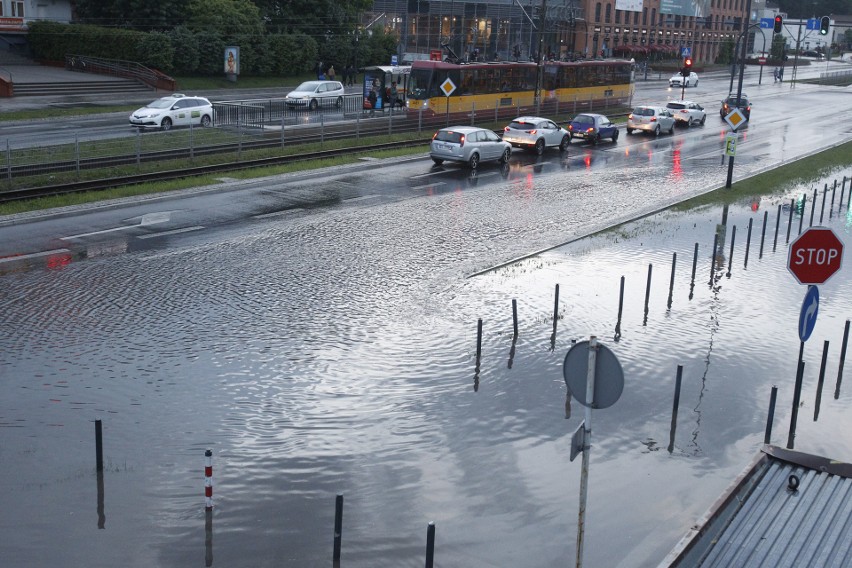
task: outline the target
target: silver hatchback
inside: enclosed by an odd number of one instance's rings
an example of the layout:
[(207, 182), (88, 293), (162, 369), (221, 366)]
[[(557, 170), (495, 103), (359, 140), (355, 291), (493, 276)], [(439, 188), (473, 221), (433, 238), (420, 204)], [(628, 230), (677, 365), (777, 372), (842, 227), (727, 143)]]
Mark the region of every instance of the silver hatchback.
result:
[(647, 132), (657, 136), (663, 131), (673, 135), (675, 123), (675, 117), (669, 109), (661, 107), (649, 106), (639, 106), (634, 108), (628, 116), (626, 131), (628, 135), (632, 134), (634, 130), (639, 130)]
[(477, 168), (482, 161), (496, 160), (502, 163), (508, 162), (511, 154), (511, 144), (502, 140), (497, 134), (490, 130), (476, 127), (464, 126), (455, 126), (441, 129), (434, 135), (430, 145), (430, 156), (436, 164), (441, 164), (445, 161), (451, 161), (465, 163), (472, 169)]

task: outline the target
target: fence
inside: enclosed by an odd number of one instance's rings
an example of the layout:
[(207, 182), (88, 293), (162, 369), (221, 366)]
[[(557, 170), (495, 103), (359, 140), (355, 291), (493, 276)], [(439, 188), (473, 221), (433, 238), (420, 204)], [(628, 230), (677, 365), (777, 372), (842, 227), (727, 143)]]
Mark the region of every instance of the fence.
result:
[[(558, 121), (567, 119), (579, 112), (623, 113), (629, 111), (631, 92), (610, 92), (602, 99), (572, 97), (569, 101), (546, 97), (538, 106), (531, 96), (517, 100), (497, 96), (463, 112), (433, 113), (425, 109), (363, 109), (363, 95), (345, 95), (339, 107), (335, 104), (315, 110), (289, 108), (283, 99), (256, 99), (214, 103), (214, 128), (192, 127), (161, 132), (135, 131), (134, 136), (105, 140), (81, 140), (75, 135), (74, 140), (64, 144), (16, 147), (7, 139), (0, 158), (0, 196), (5, 191), (111, 178), (163, 170), (169, 160), (174, 161), (174, 168), (242, 163), (255, 157), (269, 158), (274, 155), (298, 154), (300, 145), (352, 139), (359, 146), (361, 139), (400, 135), (393, 140), (414, 140), (431, 136), (436, 129), (453, 124), (471, 124), (501, 130), (505, 123), (518, 116), (532, 114), (548, 116)], [(254, 149), (264, 154), (245, 154)]]

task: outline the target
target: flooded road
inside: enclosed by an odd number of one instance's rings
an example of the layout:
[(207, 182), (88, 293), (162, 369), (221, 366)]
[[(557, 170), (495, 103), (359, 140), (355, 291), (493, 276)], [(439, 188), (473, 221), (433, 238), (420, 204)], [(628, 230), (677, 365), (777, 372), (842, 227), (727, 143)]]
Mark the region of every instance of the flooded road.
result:
[[(804, 290), (787, 271), (785, 233), (790, 198), (808, 192), (807, 225), (812, 191), (851, 172), (830, 172), (812, 185), (781, 188), (775, 197), (745, 198), (729, 210), (716, 271), (711, 271), (712, 241), (723, 216), (722, 207), (663, 212), (581, 240), (576, 238), (660, 209), (706, 187), (708, 176), (720, 176), (719, 156), (679, 161), (664, 152), (583, 151), (578, 148), (564, 168), (561, 158), (542, 164), (518, 160), (504, 178), (499, 168), (484, 168), (474, 181), (460, 170), (432, 187), (430, 174), (390, 197), (376, 189), (376, 171), (352, 172), (342, 181), (362, 194), (347, 201), (285, 209), (223, 199), (258, 216), (215, 224), (216, 231), (183, 230), (149, 221), (93, 237), (82, 231), (44, 239), (45, 248), (81, 246), (85, 259), (50, 253), (36, 262), (3, 264), (0, 409), (2, 508), (0, 555), (9, 566), (326, 566), (331, 563), (335, 494), (345, 495), (341, 567), (422, 566), (428, 521), (436, 522), (436, 566), (547, 567), (573, 563), (581, 466), (569, 460), (571, 436), (583, 417), (576, 402), (566, 418), (562, 361), (571, 344), (595, 335), (618, 355), (626, 373), (624, 395), (613, 407), (594, 412), (585, 552), (587, 566), (655, 566), (743, 468), (762, 445), (771, 386), (780, 388), (772, 443), (785, 443), (799, 343), (796, 327)], [(849, 387), (833, 398), (844, 324), (852, 312), (849, 263), (822, 288), (819, 321), (805, 351), (806, 373), (795, 449), (848, 461), (852, 453)], [(824, 220), (847, 244), (851, 224), (847, 195)], [(821, 348), (829, 340), (828, 373), (818, 422), (812, 419)], [(204, 450), (213, 449), (213, 516), (207, 525), (204, 510)], [(684, 366), (679, 418), (672, 452), (668, 452), (676, 366)], [(262, 192), (271, 203), (305, 188), (305, 181), (272, 182)], [(94, 420), (103, 423), (105, 467), (102, 490), (95, 472)], [(588, 166), (616, 154), (647, 162), (630, 170)], [(743, 171), (772, 167), (767, 153), (737, 160)], [(621, 276), (626, 289), (619, 338), (615, 339)], [(477, 320), (483, 320), (482, 358), (476, 371)], [(769, 223), (762, 259), (758, 250), (764, 211)], [(519, 336), (513, 344), (512, 299), (518, 304)], [(783, 209), (776, 251), (771, 245), (779, 204)], [(645, 296), (649, 264), (654, 267), (646, 315)], [(672, 259), (677, 254), (671, 305), (668, 301)], [(183, 227), (201, 227), (199, 208)], [(181, 206), (157, 205), (179, 219)], [(746, 228), (754, 220), (746, 267)], [(699, 244), (694, 284), (691, 275), (695, 243)], [(554, 338), (554, 290), (560, 285)], [(728, 248), (737, 225), (732, 258)]]

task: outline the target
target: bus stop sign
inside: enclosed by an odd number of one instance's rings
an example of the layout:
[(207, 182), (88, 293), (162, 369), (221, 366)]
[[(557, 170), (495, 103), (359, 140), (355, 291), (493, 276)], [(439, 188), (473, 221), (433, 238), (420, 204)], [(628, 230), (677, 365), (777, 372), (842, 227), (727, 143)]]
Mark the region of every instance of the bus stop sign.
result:
[(843, 244), (832, 230), (826, 227), (812, 227), (805, 231), (791, 243), (788, 255), (788, 268), (800, 284), (816, 285), (824, 283), (842, 267)]

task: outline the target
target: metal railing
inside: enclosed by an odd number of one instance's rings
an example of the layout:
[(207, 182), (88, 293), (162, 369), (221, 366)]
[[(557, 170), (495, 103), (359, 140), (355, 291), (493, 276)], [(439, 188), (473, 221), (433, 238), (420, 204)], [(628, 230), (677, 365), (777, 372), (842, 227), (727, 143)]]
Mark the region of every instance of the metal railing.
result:
[(312, 152), (332, 141), (351, 140), (353, 150), (363, 146), (362, 138), (385, 142), (425, 140), (438, 128), (462, 123), (500, 130), (516, 116), (538, 114), (563, 122), (579, 112), (626, 113), (632, 103), (630, 93), (609, 92), (603, 99), (573, 97), (569, 100), (545, 99), (538, 108), (531, 97), (506, 104), (506, 98), (495, 96), (494, 100), (451, 115), (420, 109), (364, 110), (362, 95), (347, 95), (339, 107), (335, 105), (314, 111), (288, 109), (282, 99), (259, 99), (214, 103), (214, 128), (190, 127), (161, 132), (137, 131), (134, 137), (100, 140), (75, 139), (72, 143), (15, 148), (7, 138), (4, 147), (0, 146), (0, 197), (3, 192), (97, 179), (106, 179), (167, 169), (228, 164), (242, 165), (248, 160), (270, 160), (277, 156), (298, 155), (303, 145), (314, 144)]
[(132, 61), (108, 59), (82, 55), (65, 55), (65, 68), (70, 70), (108, 75), (137, 80), (156, 89), (175, 91), (176, 83), (174, 79), (158, 71)]

